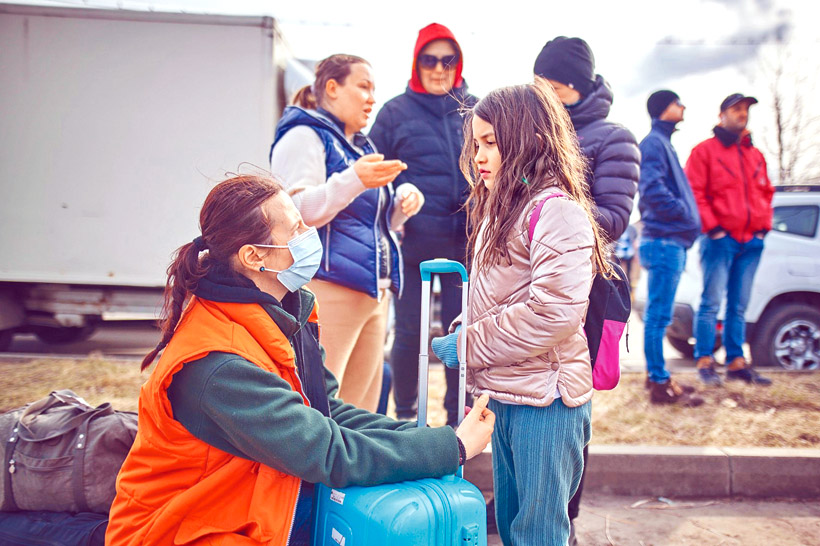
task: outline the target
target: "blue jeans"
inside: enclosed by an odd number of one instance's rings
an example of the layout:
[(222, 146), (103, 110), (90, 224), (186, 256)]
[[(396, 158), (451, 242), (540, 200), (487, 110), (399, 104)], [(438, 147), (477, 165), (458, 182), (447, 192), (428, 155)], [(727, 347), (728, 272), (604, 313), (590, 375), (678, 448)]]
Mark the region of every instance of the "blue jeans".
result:
[(726, 352), (726, 361), (729, 362), (736, 357), (743, 356), (743, 344), (745, 340), (745, 313), (750, 296), (752, 285), (764, 245), (763, 239), (755, 237), (745, 243), (740, 243), (728, 235), (715, 240), (703, 235), (700, 244), (700, 255), (704, 286), (700, 304), (695, 321), (696, 348), (695, 346), (695, 358), (712, 355), (715, 344), (717, 316), (722, 300), (726, 297), (726, 309), (723, 332), (723, 342)]
[(492, 437), (493, 463), (496, 521), (500, 537), (505, 545), (527, 546), (532, 545), (563, 546), (567, 544), (570, 522), (566, 507), (579, 485), (583, 469), (583, 448), (589, 441), (591, 433), (591, 402), (575, 408), (566, 407), (561, 399), (556, 399), (550, 406), (542, 407), (508, 404), (490, 400), (489, 407), (496, 415), (495, 429)]
[(686, 260), (686, 248), (674, 240), (662, 238), (655, 239), (643, 238), (639, 247), (641, 264), (648, 271), (648, 290), (647, 303), (644, 315), (644, 350), (650, 382), (665, 383), (671, 377), (666, 369), (663, 351), (663, 341), (666, 328), (671, 322), (675, 295)]

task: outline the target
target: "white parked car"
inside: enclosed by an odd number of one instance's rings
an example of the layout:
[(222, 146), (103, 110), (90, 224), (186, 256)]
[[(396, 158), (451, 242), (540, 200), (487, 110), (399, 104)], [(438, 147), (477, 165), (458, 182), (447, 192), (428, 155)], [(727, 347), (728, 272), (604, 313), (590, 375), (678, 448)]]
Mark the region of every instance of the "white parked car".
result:
[[(766, 236), (764, 249), (752, 288), (752, 292), (746, 315), (747, 323), (747, 341), (750, 347), (752, 361), (758, 366), (777, 365), (790, 370), (820, 369), (820, 235), (817, 230), (820, 219), (820, 186), (777, 187), (773, 201), (774, 211), (773, 230)], [(692, 357), (694, 348), (693, 325), (702, 290), (702, 278), (697, 244), (688, 252), (686, 268), (682, 275), (676, 295), (672, 322), (666, 332), (667, 341), (686, 357)], [(634, 306), (642, 318), (647, 292), (645, 273), (639, 281), (635, 291)]]

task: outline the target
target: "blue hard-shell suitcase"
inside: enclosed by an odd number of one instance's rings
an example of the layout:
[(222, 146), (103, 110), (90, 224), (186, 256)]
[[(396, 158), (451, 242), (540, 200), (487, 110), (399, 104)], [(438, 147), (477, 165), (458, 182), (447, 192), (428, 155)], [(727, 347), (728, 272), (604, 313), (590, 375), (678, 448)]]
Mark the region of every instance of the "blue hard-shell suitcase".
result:
[[(460, 468), (458, 474), (437, 479), (432, 478), (368, 487), (350, 487), (334, 489), (317, 483), (314, 499), (316, 515), (312, 540), (314, 546), (440, 546), (487, 546), (486, 503), (477, 487), (463, 478)], [(463, 282), (462, 299), (462, 319), (466, 327), (468, 282), (466, 270), (462, 264), (448, 260), (430, 260), (421, 263), (422, 289), (419, 370), (419, 426), (426, 426), (428, 362), (428, 343), (430, 315), (430, 280), (433, 273), (460, 273)], [(463, 418), (465, 401), (466, 355), (466, 343), (462, 343), (459, 354), (460, 379), (459, 384), (459, 423)]]

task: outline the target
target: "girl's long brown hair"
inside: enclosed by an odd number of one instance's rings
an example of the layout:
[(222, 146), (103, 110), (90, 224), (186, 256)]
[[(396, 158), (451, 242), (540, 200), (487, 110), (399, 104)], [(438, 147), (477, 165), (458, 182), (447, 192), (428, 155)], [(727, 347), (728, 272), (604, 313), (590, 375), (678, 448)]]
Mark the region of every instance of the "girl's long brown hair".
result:
[(305, 86), (295, 93), (291, 103), (300, 107), (314, 110), (321, 105), (324, 99), (326, 83), (332, 79), (342, 85), (351, 72), (351, 67), (356, 64), (370, 65), (366, 60), (358, 56), (343, 54), (335, 54), (320, 61), (315, 68), (315, 79), (313, 84)]
[[(472, 189), (466, 204), (468, 216), (468, 254), (474, 261), (473, 266), (478, 270), (509, 260), (506, 243), (516, 230), (521, 229), (520, 219), (525, 207), (532, 207), (531, 200), (548, 187), (556, 185), (587, 212), (593, 231), (595, 242), (593, 257), (598, 270), (609, 276), (613, 273), (606, 260), (608, 243), (593, 216), (592, 203), (585, 180), (586, 162), (578, 147), (577, 139), (567, 112), (553, 91), (546, 91), (534, 84), (498, 88), (478, 102), (465, 116), (464, 143), (460, 159), (460, 166)], [(473, 115), (492, 125), (501, 159), (501, 168), (495, 175), (493, 189), (489, 190), (480, 179), (476, 178), (477, 170), (474, 163), (475, 147), (472, 123)], [(482, 248), (475, 255), (478, 232), (485, 219), (489, 219), (482, 235)]]
[(271, 233), (273, 219), (268, 218), (261, 207), (266, 201), (283, 190), (282, 185), (271, 177), (256, 175), (243, 175), (226, 180), (215, 186), (206, 198), (200, 213), (201, 242), (198, 246), (194, 241), (177, 248), (173, 261), (167, 271), (168, 276), (164, 296), (164, 305), (160, 322), (162, 333), (161, 341), (142, 361), (141, 370), (147, 368), (171, 339), (182, 314), (187, 299), (197, 288), (199, 282), (217, 263), (231, 267), (232, 259), (243, 245), (251, 243), (267, 244), (272, 242)]

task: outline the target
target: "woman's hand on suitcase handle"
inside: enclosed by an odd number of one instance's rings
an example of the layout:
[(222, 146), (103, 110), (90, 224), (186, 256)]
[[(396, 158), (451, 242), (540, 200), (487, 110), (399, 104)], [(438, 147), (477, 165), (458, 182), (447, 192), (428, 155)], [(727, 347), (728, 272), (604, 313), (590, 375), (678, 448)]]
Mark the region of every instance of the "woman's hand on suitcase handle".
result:
[(495, 414), (487, 408), (489, 398), (488, 394), (484, 394), (476, 400), (474, 405), (457, 429), (456, 434), (465, 446), (467, 460), (481, 453), (490, 441), (494, 428), (495, 418)]

